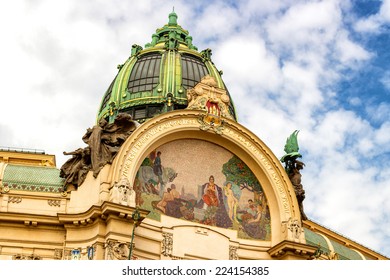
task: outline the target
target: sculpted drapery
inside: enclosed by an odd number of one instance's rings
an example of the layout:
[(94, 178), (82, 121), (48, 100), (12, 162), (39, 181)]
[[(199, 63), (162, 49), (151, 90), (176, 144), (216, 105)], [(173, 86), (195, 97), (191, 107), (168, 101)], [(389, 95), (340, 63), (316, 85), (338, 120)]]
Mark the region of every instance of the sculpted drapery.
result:
[(88, 128), (82, 139), (88, 146), (84, 148), (80, 148), (72, 152), (64, 152), (65, 155), (72, 155), (73, 157), (64, 163), (60, 171), (60, 177), (65, 178), (65, 189), (68, 184), (73, 184), (76, 188), (82, 184), (89, 170), (93, 171), (93, 176), (96, 178), (103, 167), (107, 164), (111, 163), (118, 151), (120, 147), (136, 128), (138, 124), (137, 122), (133, 121), (130, 115), (125, 113), (119, 113), (112, 124), (108, 123), (105, 119), (101, 119), (98, 124), (90, 128)]

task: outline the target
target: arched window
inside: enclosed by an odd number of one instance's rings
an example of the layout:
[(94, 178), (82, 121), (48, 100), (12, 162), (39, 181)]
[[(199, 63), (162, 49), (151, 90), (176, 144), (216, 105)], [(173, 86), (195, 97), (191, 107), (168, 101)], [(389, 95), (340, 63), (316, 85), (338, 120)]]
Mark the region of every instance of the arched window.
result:
[(129, 92), (133, 93), (149, 91), (152, 91), (155, 86), (159, 83), (160, 70), (161, 58), (161, 54), (157, 53), (150, 53), (152, 54), (147, 54), (138, 59), (133, 68), (128, 82), (127, 88)]

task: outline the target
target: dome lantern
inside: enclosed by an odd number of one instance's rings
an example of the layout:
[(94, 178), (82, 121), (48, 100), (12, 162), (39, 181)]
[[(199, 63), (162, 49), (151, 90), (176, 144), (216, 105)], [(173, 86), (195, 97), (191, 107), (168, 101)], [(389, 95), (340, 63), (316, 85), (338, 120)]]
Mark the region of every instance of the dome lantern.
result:
[(174, 8), (173, 10), (169, 15), (169, 21), (168, 25), (171, 26), (176, 26), (177, 24), (177, 20), (178, 16), (177, 15), (174, 11)]

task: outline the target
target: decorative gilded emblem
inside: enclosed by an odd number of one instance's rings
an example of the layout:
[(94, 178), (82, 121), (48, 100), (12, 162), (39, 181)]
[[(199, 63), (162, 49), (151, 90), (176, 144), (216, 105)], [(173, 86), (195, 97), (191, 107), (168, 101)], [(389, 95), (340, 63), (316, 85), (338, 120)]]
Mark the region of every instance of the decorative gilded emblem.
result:
[(207, 75), (193, 88), (187, 91), (188, 109), (202, 110), (206, 113), (201, 115), (198, 120), (201, 125), (199, 129), (205, 130), (212, 129), (218, 134), (222, 134), (223, 127), (224, 123), (223, 118), (231, 119), (234, 120), (234, 118), (228, 109), (230, 104), (230, 99), (225, 89), (218, 88), (216, 80), (212, 77)]

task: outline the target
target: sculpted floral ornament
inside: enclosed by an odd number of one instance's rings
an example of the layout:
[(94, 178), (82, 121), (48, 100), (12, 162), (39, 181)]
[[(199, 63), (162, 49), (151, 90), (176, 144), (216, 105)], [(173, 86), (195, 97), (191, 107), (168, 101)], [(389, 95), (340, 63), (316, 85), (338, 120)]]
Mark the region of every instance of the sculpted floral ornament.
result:
[(201, 114), (203, 115), (199, 116), (198, 121), (200, 124), (200, 129), (206, 131), (210, 129), (211, 129), (217, 134), (222, 134), (224, 129), (224, 122), (219, 119), (217, 119), (207, 114)]
[(10, 190), (11, 189), (7, 186), (3, 186), (2, 188), (0, 184), (0, 189), (2, 193), (8, 193)]

